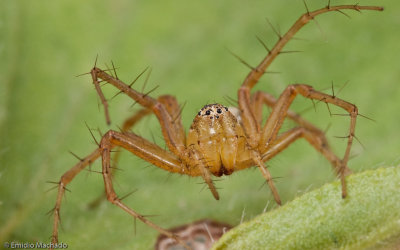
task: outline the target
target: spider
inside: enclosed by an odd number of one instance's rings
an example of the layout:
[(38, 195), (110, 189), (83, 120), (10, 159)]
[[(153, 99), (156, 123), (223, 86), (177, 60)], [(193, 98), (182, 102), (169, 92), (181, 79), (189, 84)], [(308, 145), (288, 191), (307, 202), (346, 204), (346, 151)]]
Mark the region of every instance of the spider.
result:
[[(266, 71), (268, 67), (281, 52), (283, 48), (300, 29), (317, 15), (332, 11), (341, 12), (345, 9), (356, 10), (371, 10), (382, 11), (383, 7), (351, 5), (328, 6), (314, 11), (308, 11), (299, 18), (283, 36), (278, 34), (279, 39), (271, 50), (266, 47), (268, 53), (258, 66), (252, 69), (245, 79), (238, 91), (238, 109), (226, 107), (220, 104), (207, 104), (196, 114), (187, 136), (180, 120), (180, 107), (176, 99), (170, 95), (164, 95), (155, 99), (148, 95), (137, 91), (106, 70), (102, 70), (95, 65), (90, 72), (94, 85), (104, 107), (106, 120), (110, 124), (107, 100), (101, 91), (100, 82), (106, 82), (112, 85), (141, 105), (141, 109), (127, 120), (121, 132), (110, 130), (103, 135), (99, 147), (66, 172), (58, 183), (58, 192), (54, 212), (52, 244), (58, 243), (58, 230), (62, 198), (67, 185), (85, 168), (97, 159), (102, 157), (102, 172), (107, 200), (162, 234), (179, 242), (185, 244), (177, 235), (155, 224), (123, 203), (114, 190), (111, 175), (111, 150), (116, 147), (121, 147), (154, 165), (169, 172), (192, 176), (199, 176), (203, 178), (215, 199), (219, 200), (219, 195), (213, 183), (212, 176), (218, 177), (255, 166), (259, 169), (269, 186), (277, 204), (281, 206), (281, 200), (269, 171), (263, 164), (282, 151), (299, 138), (304, 138), (330, 162), (341, 183), (341, 195), (344, 199), (347, 194), (345, 176), (351, 173), (347, 165), (354, 136), (358, 110), (356, 106), (335, 96), (320, 92), (305, 84), (293, 84), (288, 86), (278, 98), (261, 91), (251, 93), (252, 89)], [(297, 95), (338, 106), (349, 114), (350, 123), (346, 149), (343, 158), (339, 158), (330, 148), (323, 132), (298, 114), (288, 109)], [(158, 118), (168, 151), (128, 130), (143, 117), (153, 113)], [(278, 135), (285, 117), (295, 122), (298, 126)], [(264, 104), (272, 109), (267, 121), (262, 125), (262, 111)]]

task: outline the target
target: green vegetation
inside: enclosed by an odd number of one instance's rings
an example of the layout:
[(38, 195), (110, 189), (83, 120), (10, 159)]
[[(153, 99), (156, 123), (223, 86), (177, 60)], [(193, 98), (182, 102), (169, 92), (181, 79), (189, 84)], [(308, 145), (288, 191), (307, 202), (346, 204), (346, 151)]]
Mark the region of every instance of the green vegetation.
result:
[(340, 198), (340, 182), (336, 181), (299, 197), (282, 207), (261, 215), (254, 219), (235, 228), (228, 233), (216, 244), (214, 249), (339, 249), (394, 249), (399, 244), (400, 230), (400, 166), (367, 171), (349, 176), (348, 181), (348, 186), (351, 191), (348, 198), (344, 200)]
[[(154, 69), (145, 90), (160, 86), (152, 95), (174, 94), (181, 103), (187, 102), (183, 111), (184, 125), (188, 128), (194, 116), (203, 105), (217, 102), (227, 105), (226, 96), (236, 99), (236, 92), (249, 70), (228, 53), (227, 48), (242, 57), (251, 65), (256, 65), (266, 53), (253, 35), (258, 35), (271, 47), (277, 38), (265, 21), (266, 17), (283, 32), (305, 11), (302, 1), (289, 2), (285, 1), (255, 0), (251, 4), (240, 1), (223, 2), (207, 0), (194, 3), (187, 1), (168, 1), (92, 0), (87, 1), (43, 0), (39, 1), (0, 1), (0, 117), (0, 246), (5, 241), (34, 242), (49, 242), (53, 219), (45, 214), (54, 206), (56, 193), (47, 181), (58, 181), (61, 175), (78, 161), (68, 151), (83, 157), (96, 148), (85, 124), (104, 131), (118, 128), (125, 118), (138, 109), (138, 105), (131, 107), (133, 101), (122, 95), (110, 101), (111, 127), (106, 126), (102, 106), (98, 107), (98, 100), (89, 76), (74, 77), (90, 70), (98, 54), (98, 66), (111, 65), (111, 59), (118, 68), (118, 77), (129, 83), (148, 65)], [(393, 52), (399, 49), (400, 40), (398, 11), (400, 3), (393, 1), (361, 1), (360, 4), (384, 4), (385, 12), (362, 12), (346, 11), (350, 19), (339, 13), (329, 13), (317, 18), (318, 25), (312, 22), (297, 34), (298, 40), (291, 41), (286, 49), (304, 52), (280, 55), (269, 69), (281, 74), (266, 74), (256, 88), (278, 96), (289, 83), (303, 82), (330, 93), (332, 80), (339, 97), (357, 104), (361, 113), (377, 121), (360, 118), (357, 122), (356, 135), (365, 148), (355, 141), (352, 152), (355, 156), (348, 165), (355, 172), (384, 165), (397, 165), (399, 161), (400, 136), (398, 116), (400, 89), (399, 55)], [(264, 181), (257, 169), (239, 172), (216, 183), (222, 199), (216, 202), (206, 188), (202, 191), (201, 180), (167, 174), (124, 152), (115, 179), (116, 192), (122, 196), (136, 189), (133, 195), (125, 199), (126, 203), (140, 213), (159, 216), (149, 217), (156, 223), (166, 228), (204, 218), (210, 218), (238, 225), (245, 210), (244, 221), (261, 214), (268, 201), (272, 210), (273, 200), (267, 187), (260, 188)], [(84, 171), (69, 186), (61, 211), (62, 225), (60, 241), (67, 243), (71, 249), (150, 249), (158, 233), (138, 221), (135, 235), (134, 220), (121, 210), (106, 202), (93, 211), (86, 206), (104, 191), (101, 175)], [(285, 204), (307, 190), (315, 189), (335, 179), (328, 162), (302, 139), (268, 163), (272, 174), (276, 179), (277, 188)], [(331, 125), (327, 135), (335, 151), (342, 156), (346, 142), (333, 136), (346, 136), (350, 119), (343, 116), (330, 116), (324, 104), (317, 103), (315, 112), (311, 102), (298, 97), (292, 108), (302, 114), (323, 129)], [(163, 145), (158, 124), (154, 117), (149, 117), (134, 128), (134, 132)], [(322, 7), (321, 1), (307, 0), (310, 10)], [(117, 91), (109, 86), (104, 86), (105, 95), (110, 99)], [(97, 161), (91, 168), (97, 172), (101, 167)], [(140, 90), (143, 86), (143, 80), (133, 85)], [(287, 122), (283, 129), (290, 129), (295, 125)], [(349, 1), (330, 1), (335, 4), (349, 3)], [(331, 106), (332, 113), (344, 113)], [(348, 85), (339, 91), (346, 81)]]

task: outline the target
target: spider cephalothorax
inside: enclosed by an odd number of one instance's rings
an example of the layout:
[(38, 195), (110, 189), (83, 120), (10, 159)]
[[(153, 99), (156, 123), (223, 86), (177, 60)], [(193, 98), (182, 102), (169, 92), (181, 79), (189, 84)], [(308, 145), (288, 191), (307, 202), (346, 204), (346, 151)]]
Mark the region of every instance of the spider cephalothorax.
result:
[[(261, 91), (250, 93), (274, 59), (281, 53), (283, 48), (300, 29), (317, 15), (332, 11), (342, 12), (343, 9), (359, 10), (383, 10), (383, 7), (350, 5), (331, 6), (329, 5), (316, 11), (304, 13), (284, 35), (280, 35), (278, 40), (272, 49), (264, 45), (268, 53), (258, 66), (253, 68), (245, 79), (238, 91), (238, 108), (227, 108), (219, 104), (206, 105), (195, 117), (187, 136), (181, 122), (179, 105), (175, 97), (168, 95), (153, 98), (147, 93), (139, 92), (123, 82), (107, 70), (102, 70), (95, 65), (90, 72), (96, 90), (104, 106), (107, 123), (110, 123), (107, 102), (101, 90), (100, 82), (107, 82), (140, 104), (141, 108), (126, 120), (120, 132), (111, 130), (104, 134), (98, 148), (65, 173), (59, 181), (57, 199), (54, 209), (54, 219), (52, 243), (58, 243), (59, 214), (63, 195), (67, 185), (81, 171), (98, 158), (102, 158), (102, 174), (104, 181), (105, 191), (108, 201), (165, 235), (184, 245), (186, 244), (174, 233), (164, 229), (155, 224), (123, 203), (114, 190), (113, 185), (110, 151), (116, 147), (124, 148), (146, 161), (168, 172), (202, 177), (216, 199), (220, 198), (210, 176), (228, 175), (233, 172), (255, 166), (259, 169), (269, 185), (276, 202), (280, 205), (281, 201), (265, 162), (279, 153), (299, 138), (304, 138), (329, 161), (341, 181), (343, 199), (347, 194), (345, 177), (350, 171), (347, 165), (354, 136), (358, 110), (356, 106), (332, 95), (322, 93), (305, 84), (290, 84), (278, 98)], [(314, 100), (337, 106), (345, 110), (350, 119), (346, 150), (343, 157), (339, 158), (330, 148), (323, 132), (298, 114), (288, 109), (297, 95)], [(145, 116), (153, 113), (159, 121), (167, 149), (162, 148), (129, 130)], [(286, 118), (293, 120), (297, 127), (284, 132), (279, 132)], [(263, 122), (262, 112), (263, 106), (271, 107), (271, 112), (267, 120)], [(118, 158), (118, 152), (114, 159)]]
[(242, 159), (250, 160), (250, 156), (246, 149), (246, 138), (243, 130), (241, 126), (234, 115), (230, 112), (228, 108), (219, 104), (211, 104), (203, 107), (193, 121), (187, 137), (186, 144), (195, 160), (189, 163), (193, 167), (201, 162), (214, 176), (230, 175), (235, 169), (243, 163)]

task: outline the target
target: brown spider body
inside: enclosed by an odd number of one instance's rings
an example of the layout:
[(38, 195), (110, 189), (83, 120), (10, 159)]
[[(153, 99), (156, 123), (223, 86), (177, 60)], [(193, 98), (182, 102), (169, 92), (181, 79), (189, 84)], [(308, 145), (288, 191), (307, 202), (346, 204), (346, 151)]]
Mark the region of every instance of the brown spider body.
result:
[[(101, 156), (102, 168), (106, 197), (112, 203), (156, 230), (186, 246), (184, 242), (174, 233), (160, 227), (152, 222), (123, 203), (114, 190), (113, 185), (111, 161), (111, 150), (116, 147), (124, 148), (153, 165), (169, 172), (202, 177), (215, 198), (220, 199), (211, 176), (228, 175), (236, 171), (256, 166), (268, 183), (275, 201), (280, 205), (281, 201), (269, 171), (263, 164), (301, 137), (306, 140), (331, 163), (333, 169), (341, 181), (342, 197), (346, 197), (347, 193), (345, 176), (351, 172), (347, 166), (354, 137), (358, 110), (356, 106), (333, 95), (322, 93), (305, 84), (290, 84), (278, 98), (261, 91), (250, 93), (274, 59), (281, 53), (283, 48), (303, 26), (320, 14), (333, 11), (341, 12), (345, 9), (356, 10), (373, 10), (382, 11), (383, 7), (351, 5), (329, 6), (324, 8), (303, 14), (284, 35), (280, 35), (278, 40), (272, 49), (267, 49), (268, 53), (258, 66), (252, 69), (245, 79), (238, 91), (238, 108), (227, 108), (219, 104), (206, 105), (194, 119), (187, 136), (181, 122), (180, 107), (175, 97), (168, 95), (152, 98), (147, 94), (139, 92), (123, 82), (115, 75), (99, 68), (95, 64), (90, 73), (95, 87), (104, 107), (107, 124), (110, 123), (108, 104), (101, 90), (100, 83), (106, 82), (112, 85), (141, 105), (141, 109), (126, 120), (120, 132), (110, 130), (104, 134), (98, 148), (66, 172), (59, 181), (57, 198), (54, 210), (54, 218), (52, 242), (57, 244), (62, 199), (67, 185), (84, 169)], [(350, 120), (346, 149), (343, 157), (339, 158), (330, 148), (323, 132), (289, 108), (297, 96), (337, 106), (346, 111)], [(152, 114), (157, 117), (167, 148), (166, 150), (130, 131), (133, 126), (145, 116)], [(285, 119), (290, 119), (296, 124), (295, 128), (279, 133)], [(267, 121), (263, 123), (262, 110), (265, 105), (272, 109)], [(119, 156), (117, 152), (114, 158), (115, 162)]]
[(194, 119), (189, 131), (186, 143), (189, 151), (189, 155), (192, 160), (190, 163), (190, 168), (195, 168), (200, 163), (207, 167), (208, 171), (215, 176), (229, 175), (237, 169), (243, 169), (252, 161), (251, 154), (248, 147), (243, 129), (234, 115), (227, 108), (219, 104), (211, 104), (203, 107)]

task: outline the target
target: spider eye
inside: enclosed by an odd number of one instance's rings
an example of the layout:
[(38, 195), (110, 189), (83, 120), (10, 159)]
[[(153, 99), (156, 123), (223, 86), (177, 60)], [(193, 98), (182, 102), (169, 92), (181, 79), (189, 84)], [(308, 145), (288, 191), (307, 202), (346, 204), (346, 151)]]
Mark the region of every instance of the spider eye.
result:
[(201, 115), (201, 111), (199, 111), (198, 113), (199, 117)]
[(222, 110), (218, 108), (217, 111), (217, 113), (222, 113)]
[(210, 110), (207, 110), (206, 113), (206, 115), (210, 115)]

